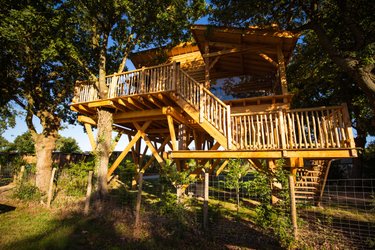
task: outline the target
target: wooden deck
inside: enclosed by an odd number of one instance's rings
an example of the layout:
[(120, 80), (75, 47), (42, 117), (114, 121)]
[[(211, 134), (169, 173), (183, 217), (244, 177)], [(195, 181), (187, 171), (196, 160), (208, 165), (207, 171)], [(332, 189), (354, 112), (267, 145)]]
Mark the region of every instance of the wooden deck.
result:
[[(196, 81), (180, 68), (176, 62), (164, 65), (126, 72), (121, 74), (109, 75), (106, 79), (109, 90), (107, 98), (100, 99), (93, 84), (86, 82), (78, 83), (75, 96), (70, 108), (82, 114), (78, 121), (96, 126), (96, 107), (105, 107), (112, 110), (115, 128), (130, 136), (136, 135), (139, 127), (146, 122), (150, 122), (145, 132), (150, 139), (157, 143), (162, 143), (169, 138), (169, 157), (173, 159), (204, 158), (288, 158), (296, 157), (311, 158), (336, 158), (355, 157), (356, 153), (350, 121), (346, 105), (303, 109), (290, 109), (282, 102), (287, 96), (260, 97), (256, 104), (250, 99), (237, 100), (229, 102), (223, 102), (214, 95), (200, 83)], [(248, 112), (232, 113), (230, 107), (241, 102), (242, 111), (250, 110)], [(254, 112), (251, 110), (259, 110), (259, 106), (266, 105), (271, 99), (272, 109), (261, 112)], [(216, 141), (219, 146), (212, 148)], [(180, 137), (184, 137), (185, 143)], [(194, 142), (193, 146), (188, 147)]]

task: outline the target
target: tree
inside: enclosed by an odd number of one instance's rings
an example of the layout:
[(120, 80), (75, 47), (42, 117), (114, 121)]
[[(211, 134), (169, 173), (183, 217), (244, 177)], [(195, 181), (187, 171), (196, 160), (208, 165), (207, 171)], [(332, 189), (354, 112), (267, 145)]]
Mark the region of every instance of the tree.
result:
[(81, 150), (77, 142), (74, 138), (70, 137), (67, 137), (59, 136), (56, 142), (56, 151), (58, 151), (64, 153), (77, 153), (81, 152)]
[(226, 188), (233, 189), (235, 189), (236, 194), (237, 210), (237, 216), (239, 215), (240, 201), (240, 197), (241, 179), (248, 173), (250, 169), (250, 165), (248, 164), (249, 163), (245, 164), (241, 160), (237, 159), (238, 160), (231, 159), (228, 165), (229, 165), (229, 171), (226, 176), (225, 183)]
[(13, 143), (10, 143), (7, 149), (7, 151), (11, 152), (24, 153), (31, 153), (31, 154), (35, 153), (35, 144), (31, 134), (28, 130), (27, 132), (23, 133), (24, 134), (19, 135), (14, 139)]
[[(342, 72), (345, 72), (355, 83), (357, 87), (361, 89), (366, 96), (373, 112), (375, 111), (375, 77), (374, 73), (375, 57), (375, 37), (372, 35), (375, 28), (375, 23), (373, 17), (375, 2), (364, 0), (356, 0), (352, 1), (344, 0), (324, 0), (318, 1), (314, 0), (304, 1), (266, 1), (256, 0), (252, 1), (242, 0), (211, 0), (211, 20), (218, 24), (233, 25), (243, 27), (250, 25), (265, 25), (273, 23), (277, 23), (280, 28), (302, 32), (311, 31), (316, 35), (319, 44), (319, 48), (323, 50)], [(345, 87), (344, 82), (342, 82), (342, 87)]]
[[(292, 106), (298, 107), (325, 106), (336, 105), (342, 103), (346, 103), (352, 118), (352, 122), (353, 126), (356, 130), (356, 135), (355, 142), (357, 147), (365, 148), (367, 136), (375, 134), (375, 128), (369, 121), (374, 120), (374, 115), (371, 111), (371, 105), (363, 92), (357, 85), (353, 84), (354, 80), (344, 71), (332, 62), (328, 54), (321, 50), (317, 36), (312, 32), (308, 32), (297, 46), (297, 52), (288, 68), (288, 78), (291, 89), (295, 96)], [(361, 177), (362, 153), (356, 160), (355, 177)]]
[[(142, 0), (138, 1), (115, 0), (83, 1), (72, 0), (67, 2), (66, 6), (75, 18), (80, 36), (76, 38), (76, 53), (71, 54), (72, 58), (85, 70), (90, 81), (95, 82), (101, 98), (105, 98), (108, 91), (105, 80), (106, 73), (123, 72), (128, 55), (135, 47), (142, 48), (154, 45), (164, 45), (170, 42), (180, 41), (186, 34), (185, 30), (190, 23), (199, 18), (205, 6), (203, 0), (186, 1), (182, 0), (172, 1), (161, 0), (153, 1)], [(97, 112), (98, 119), (97, 124), (98, 132), (95, 153), (97, 157), (98, 181), (98, 191), (104, 197), (107, 192), (107, 177), (109, 157), (112, 148), (111, 141), (113, 120), (111, 112), (103, 108), (99, 108)], [(119, 65), (116, 71), (115, 65)], [(114, 42), (110, 45), (109, 41)]]
[[(14, 100), (26, 113), (25, 121), (32, 138), (35, 143), (35, 150), (37, 158), (36, 167), (36, 186), (42, 191), (47, 192), (50, 178), (52, 161), (52, 154), (62, 121), (72, 121), (71, 113), (66, 111), (73, 92), (73, 84), (78, 74), (77, 69), (68, 56), (71, 42), (68, 40), (72, 27), (68, 25), (59, 1), (48, 0), (46, 1), (3, 1), (0, 12), (0, 37), (2, 65), (6, 64), (0, 70), (2, 78), (0, 83), (3, 102), (9, 103)], [(38, 118), (43, 130), (38, 134), (33, 121), (34, 116)]]

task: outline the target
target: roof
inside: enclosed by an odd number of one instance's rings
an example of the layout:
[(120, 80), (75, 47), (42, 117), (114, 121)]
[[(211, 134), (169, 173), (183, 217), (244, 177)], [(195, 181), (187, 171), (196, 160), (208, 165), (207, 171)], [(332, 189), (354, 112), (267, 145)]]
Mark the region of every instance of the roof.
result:
[[(278, 62), (277, 55), (277, 47), (280, 46), (286, 63), (288, 63), (290, 59), (296, 43), (300, 34), (287, 31), (281, 31), (274, 27), (263, 29), (255, 27), (245, 29), (237, 28), (220, 27), (205, 25), (192, 25), (191, 31), (200, 51), (204, 57), (209, 58), (212, 62), (215, 55), (220, 57), (212, 68), (210, 74), (211, 78), (216, 78), (243, 75), (260, 75), (276, 71), (276, 66), (269, 61)], [(205, 55), (205, 46), (208, 45), (209, 54)]]
[[(163, 47), (131, 54), (130, 58), (136, 68), (152, 66), (174, 60), (179, 61), (184, 69), (184, 63), (186, 63), (185, 68), (197, 81), (204, 81), (204, 63), (203, 58), (208, 58), (205, 61), (211, 64), (213, 62), (210, 72), (210, 79), (216, 79), (220, 78), (244, 75), (264, 75), (276, 73), (277, 68), (274, 64), (278, 62), (277, 51), (279, 45), (285, 59), (285, 63), (289, 62), (296, 43), (300, 34), (287, 31), (282, 31), (273, 26), (265, 29), (256, 27), (244, 28), (221, 27), (208, 25), (192, 25), (191, 31), (196, 44), (190, 43), (183, 43), (172, 48)], [(209, 53), (205, 54), (207, 45)]]

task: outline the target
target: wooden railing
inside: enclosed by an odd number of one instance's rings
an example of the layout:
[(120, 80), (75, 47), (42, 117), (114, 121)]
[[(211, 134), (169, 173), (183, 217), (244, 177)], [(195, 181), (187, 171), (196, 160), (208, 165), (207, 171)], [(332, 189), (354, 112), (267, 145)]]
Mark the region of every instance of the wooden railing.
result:
[(100, 99), (98, 90), (96, 87), (94, 82), (86, 81), (77, 81), (75, 85), (73, 102), (75, 103), (80, 102), (87, 102), (94, 101)]
[(181, 69), (178, 70), (177, 87), (177, 92), (182, 98), (193, 106), (199, 112), (200, 116), (200, 122), (206, 120), (212, 125), (221, 133), (228, 138), (228, 143), (227, 148), (230, 149), (231, 147), (231, 142), (230, 111), (230, 106), (226, 104), (219, 99), (206, 88), (189, 76), (186, 72)]
[(348, 112), (346, 106), (342, 105), (343, 106), (326, 107), (306, 109), (284, 110), (280, 110), (277, 112), (273, 112), (246, 114), (232, 114), (231, 119), (233, 135), (233, 142), (241, 149), (259, 150), (276, 149), (319, 149), (342, 148), (355, 148)]
[(130, 71), (112, 75), (106, 76), (106, 83), (109, 89), (108, 97), (111, 98), (122, 96), (141, 94), (148, 93), (153, 93), (162, 91), (166, 91), (174, 89), (176, 67), (176, 63), (167, 64), (153, 67), (144, 68), (137, 70)]

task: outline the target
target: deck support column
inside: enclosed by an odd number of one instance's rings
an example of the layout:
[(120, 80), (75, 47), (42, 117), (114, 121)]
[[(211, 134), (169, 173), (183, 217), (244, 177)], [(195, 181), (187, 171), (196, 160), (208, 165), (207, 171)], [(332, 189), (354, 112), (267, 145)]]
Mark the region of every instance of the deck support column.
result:
[(278, 65), (281, 88), (281, 91), (283, 95), (288, 93), (287, 83), (286, 76), (286, 71), (284, 55), (283, 54), (282, 49), (279, 44), (277, 47), (277, 49)]

